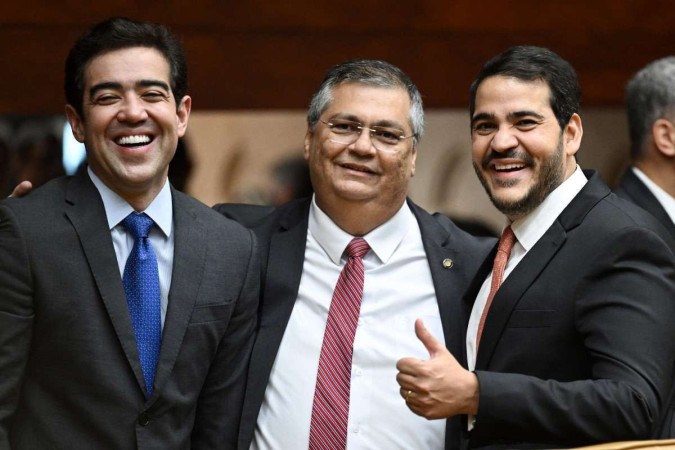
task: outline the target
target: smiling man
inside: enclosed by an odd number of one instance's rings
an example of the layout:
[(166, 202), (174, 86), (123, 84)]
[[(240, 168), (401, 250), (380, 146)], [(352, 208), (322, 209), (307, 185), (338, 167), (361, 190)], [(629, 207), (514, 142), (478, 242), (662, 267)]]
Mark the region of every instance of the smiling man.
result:
[(0, 448), (32, 449), (39, 448), (235, 448), (245, 381), (245, 372), (253, 338), (258, 297), (259, 261), (252, 233), (171, 187), (167, 179), (168, 167), (188, 123), (192, 100), (186, 95), (187, 69), (181, 44), (165, 27), (123, 19), (112, 19), (95, 25), (76, 42), (67, 57), (65, 74), (66, 112), (76, 138), (86, 146), (88, 170), (79, 175), (57, 179), (24, 197), (5, 200), (0, 206), (0, 417)]
[(583, 131), (579, 110), (580, 93), (574, 69), (551, 50), (535, 47), (514, 47), (486, 62), (471, 87), (470, 111), (473, 161), (477, 175), (495, 206), (506, 216), (507, 226), (491, 260), (484, 264), (463, 304), (466, 328), (467, 371), (418, 321), (416, 332), (431, 354), (427, 361), (408, 357), (400, 361), (398, 379), (410, 409), (430, 419), (467, 414), (466, 437), (468, 447), (513, 448), (557, 448), (609, 441), (651, 438), (669, 401), (675, 355), (675, 262), (669, 235), (646, 212), (615, 196), (593, 171), (581, 171), (574, 158), (580, 148)]
[(430, 422), (412, 414), (398, 396), (395, 362), (404, 355), (424, 356), (425, 349), (414, 337), (414, 320), (423, 317), (436, 337), (461, 358), (464, 350), (459, 300), (494, 240), (478, 241), (441, 215), (430, 215), (405, 197), (415, 168), (424, 119), (420, 93), (408, 76), (388, 62), (358, 59), (334, 66), (327, 74), (310, 102), (304, 152), (315, 193), (313, 197), (291, 202), (276, 209), (243, 205), (221, 205), (216, 208), (252, 228), (258, 237), (263, 255), (264, 280), (261, 294), (260, 325), (252, 355), (239, 446), (256, 449), (377, 449), (458, 449), (462, 423), (458, 419)]

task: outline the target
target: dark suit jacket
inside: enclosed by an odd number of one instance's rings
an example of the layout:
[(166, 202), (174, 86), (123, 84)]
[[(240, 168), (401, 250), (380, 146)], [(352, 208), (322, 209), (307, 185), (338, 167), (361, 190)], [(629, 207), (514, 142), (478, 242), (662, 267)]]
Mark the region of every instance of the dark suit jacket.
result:
[[(240, 448), (248, 449), (254, 433), (256, 421), (263, 399), (269, 376), (282, 338), (296, 300), (303, 266), (309, 214), (310, 200), (305, 199), (291, 202), (277, 209), (244, 205), (215, 205), (217, 210), (251, 228), (257, 235), (262, 255), (263, 276), (259, 317), (260, 324), (252, 355), (240, 435)], [(433, 280), (439, 303), (439, 309), (447, 346), (461, 360), (465, 354), (460, 311), (460, 299), (469, 282), (496, 240), (489, 238), (476, 238), (463, 231), (447, 218), (438, 214), (431, 216), (421, 208), (409, 201), (411, 208), (418, 221)], [(446, 432), (446, 448), (458, 448), (461, 423), (458, 417), (448, 421)], [(448, 257), (455, 263), (451, 268), (445, 269), (442, 262)]]
[(41, 448), (131, 449), (234, 448), (236, 442), (249, 352), (253, 341), (258, 295), (259, 261), (253, 233), (173, 189), (175, 247), (172, 279), (153, 396), (146, 401), (143, 377), (115, 253), (101, 197), (86, 173), (78, 177), (57, 179), (23, 198), (4, 200), (0, 207), (0, 448), (36, 449)]
[[(479, 407), (476, 424), (468, 444), (472, 447), (493, 445), (508, 448), (556, 448), (609, 441), (642, 439), (650, 437), (657, 426), (671, 386), (675, 356), (675, 258), (669, 247), (670, 238), (649, 214), (612, 194), (595, 173), (588, 172), (589, 181), (505, 280), (494, 299), (486, 320), (475, 369), (480, 385)], [(466, 323), (478, 289), (490, 270), (491, 262), (486, 262), (464, 304)]]
[(675, 224), (662, 206), (656, 198), (643, 182), (635, 175), (633, 171), (629, 168), (624, 174), (619, 184), (615, 190), (617, 195), (634, 203), (647, 211), (660, 221), (670, 233), (675, 240)]

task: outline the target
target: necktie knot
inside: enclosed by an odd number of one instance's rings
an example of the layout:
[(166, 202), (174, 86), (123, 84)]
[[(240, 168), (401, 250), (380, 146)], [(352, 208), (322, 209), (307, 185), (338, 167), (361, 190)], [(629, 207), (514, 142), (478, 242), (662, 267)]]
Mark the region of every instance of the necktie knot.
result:
[(350, 258), (361, 258), (369, 251), (370, 247), (366, 241), (362, 238), (355, 238), (347, 245), (347, 253)]
[(147, 238), (150, 230), (154, 224), (154, 221), (144, 213), (131, 212), (123, 221), (123, 225), (128, 232), (133, 236), (135, 240), (141, 238)]
[(516, 239), (515, 235), (511, 227), (509, 226), (503, 230), (498, 246), (498, 252), (503, 252), (508, 260), (512, 249), (515, 243)]

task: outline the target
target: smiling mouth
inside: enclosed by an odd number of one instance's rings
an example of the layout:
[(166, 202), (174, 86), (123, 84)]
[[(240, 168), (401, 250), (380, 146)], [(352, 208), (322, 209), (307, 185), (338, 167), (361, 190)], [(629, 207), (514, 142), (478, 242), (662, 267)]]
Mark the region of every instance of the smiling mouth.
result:
[(507, 164), (502, 164), (496, 163), (493, 165), (493, 169), (497, 172), (506, 172), (504, 173), (512, 172), (524, 169), (527, 166), (524, 164), (513, 164), (515, 163)]
[(152, 142), (154, 138), (148, 135), (134, 135), (130, 136), (124, 136), (119, 138), (115, 140), (116, 144), (126, 147), (131, 148), (142, 146), (146, 145)]
[(368, 168), (366, 167), (349, 164), (348, 163), (339, 165), (343, 168), (348, 169), (354, 171), (361, 172), (369, 174), (374, 174), (374, 172)]

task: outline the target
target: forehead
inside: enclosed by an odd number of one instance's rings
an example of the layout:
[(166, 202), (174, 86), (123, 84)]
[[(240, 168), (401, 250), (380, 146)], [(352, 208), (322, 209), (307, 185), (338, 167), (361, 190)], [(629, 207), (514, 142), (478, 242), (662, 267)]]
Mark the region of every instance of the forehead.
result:
[(332, 88), (332, 99), (325, 112), (330, 116), (339, 115), (350, 115), (365, 122), (373, 122), (387, 120), (407, 123), (411, 105), (407, 91), (400, 87), (379, 87), (356, 83), (343, 83)]
[(553, 114), (550, 104), (551, 92), (547, 83), (542, 80), (525, 81), (517, 78), (498, 75), (486, 78), (479, 86), (476, 92), (474, 114), (491, 114), (498, 115), (526, 111), (533, 111), (543, 115)]
[(159, 80), (170, 84), (170, 67), (168, 62), (161, 52), (153, 48), (145, 47), (131, 47), (106, 52), (96, 56), (87, 63), (84, 72), (84, 82), (85, 88), (103, 82), (130, 83), (132, 84), (140, 80)]

